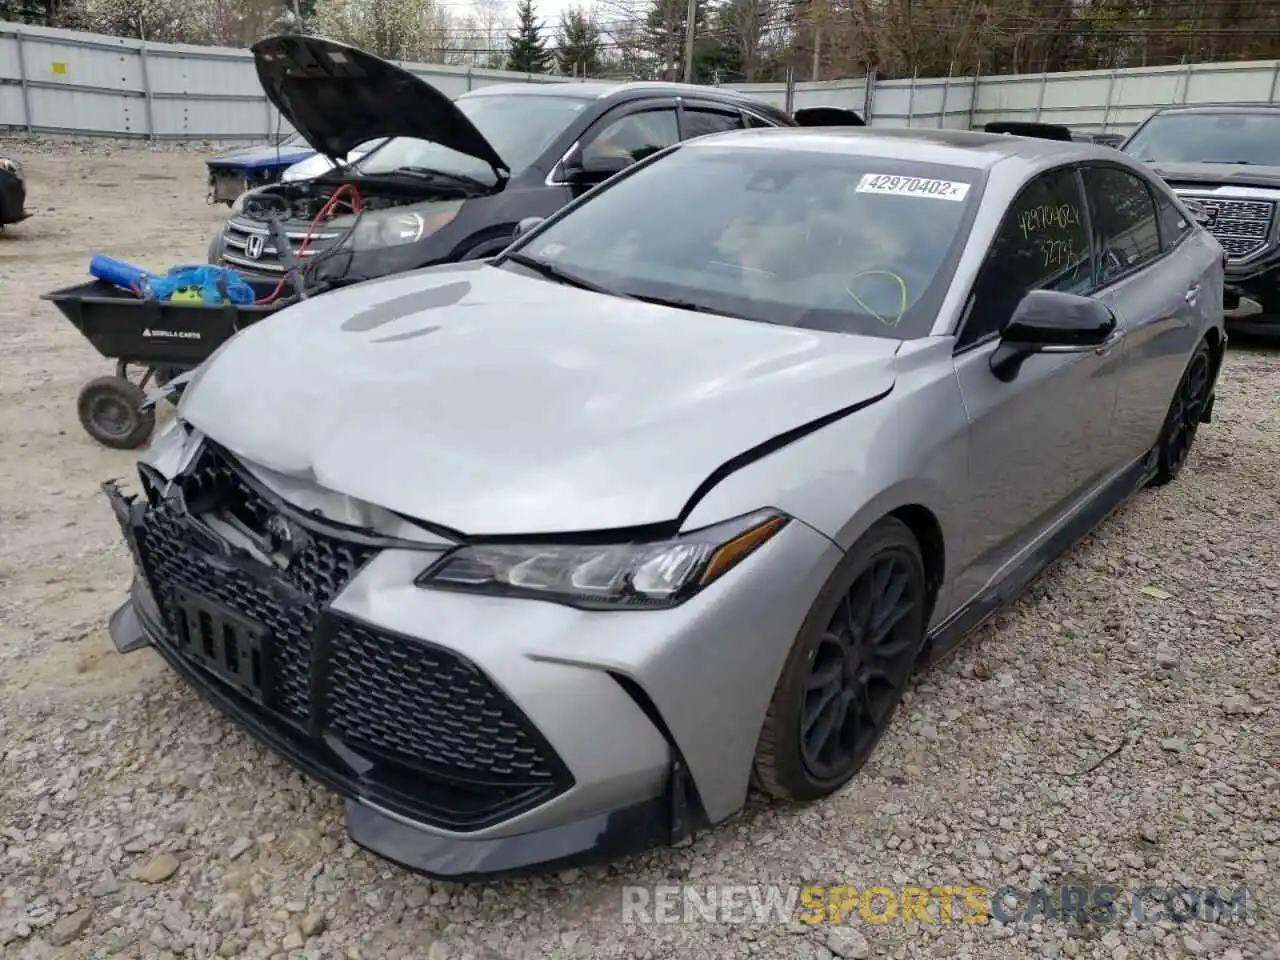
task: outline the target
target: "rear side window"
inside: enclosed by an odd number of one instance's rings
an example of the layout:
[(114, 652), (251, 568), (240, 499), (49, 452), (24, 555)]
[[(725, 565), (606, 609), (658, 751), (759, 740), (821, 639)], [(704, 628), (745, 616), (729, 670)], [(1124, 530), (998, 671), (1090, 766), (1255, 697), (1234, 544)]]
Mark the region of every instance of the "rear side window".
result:
[(1094, 166), (1086, 169), (1085, 180), (1099, 253), (1098, 282), (1103, 286), (1143, 266), (1160, 255), (1162, 249), (1156, 208), (1149, 189), (1141, 178), (1119, 168)]
[(1179, 210), (1171, 198), (1161, 191), (1152, 189), (1156, 200), (1163, 249), (1167, 250), (1176, 246), (1192, 230), (1192, 224), (1186, 216)]
[(686, 139), (743, 128), (743, 122), (740, 114), (693, 108), (685, 108), (681, 116), (682, 138)]
[(747, 128), (770, 128), (776, 126), (776, 124), (771, 123), (761, 118), (751, 114), (746, 114), (746, 122)]

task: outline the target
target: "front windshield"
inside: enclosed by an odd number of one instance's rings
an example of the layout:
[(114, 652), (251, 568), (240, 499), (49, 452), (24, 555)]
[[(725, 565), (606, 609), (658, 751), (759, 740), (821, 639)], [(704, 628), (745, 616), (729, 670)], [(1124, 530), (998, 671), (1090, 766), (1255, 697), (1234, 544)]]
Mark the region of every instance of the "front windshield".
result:
[[(518, 175), (534, 162), (586, 107), (591, 101), (563, 96), (520, 95), (463, 97), (455, 101), (456, 106), (488, 141), (510, 169), (512, 176)], [(496, 176), (486, 162), (455, 151), (436, 143), (399, 136), (355, 167), (363, 174), (387, 173), (407, 167), (456, 174), (491, 183)]]
[(1124, 152), (1142, 161), (1174, 163), (1245, 163), (1257, 165), (1280, 166), (1280, 113), (1173, 113), (1157, 115), (1148, 121), (1123, 148)]
[(768, 146), (689, 145), (622, 178), (514, 251), (515, 269), (537, 269), (622, 295), (671, 302), (674, 306), (811, 329), (897, 338), (915, 338), (929, 335), (978, 199), (978, 173), (955, 167), (848, 155), (777, 150)]

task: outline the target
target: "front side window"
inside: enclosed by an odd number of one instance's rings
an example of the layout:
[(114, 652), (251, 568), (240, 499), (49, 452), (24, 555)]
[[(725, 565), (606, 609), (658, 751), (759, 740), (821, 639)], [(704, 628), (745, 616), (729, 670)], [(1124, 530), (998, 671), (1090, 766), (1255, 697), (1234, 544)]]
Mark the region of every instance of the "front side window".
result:
[(694, 314), (710, 312), (781, 325), (894, 338), (929, 336), (968, 233), (981, 185), (979, 172), (966, 168), (838, 154), (801, 152), (760, 145), (737, 146), (695, 141), (596, 192), (591, 199), (513, 251), (619, 295), (668, 302)]
[(1152, 117), (1123, 146), (1123, 151), (1139, 160), (1158, 163), (1208, 163), (1280, 166), (1280, 110), (1259, 113), (1233, 112), (1216, 114), (1187, 111), (1174, 111)]
[(1091, 167), (1085, 170), (1085, 180), (1099, 253), (1098, 284), (1105, 285), (1142, 266), (1159, 255), (1161, 248), (1157, 214), (1150, 190), (1141, 178), (1127, 171), (1110, 167)]
[(1091, 249), (1083, 198), (1074, 168), (1064, 168), (1041, 175), (1029, 183), (1012, 203), (1003, 220), (977, 278), (967, 313), (961, 328), (958, 346), (966, 346), (999, 332), (1010, 319), (1019, 302), (1032, 290), (1044, 289), (1083, 294), (1092, 288)]
[(582, 150), (584, 161), (599, 157), (621, 158), (637, 162), (679, 141), (679, 131), (676, 111), (673, 107), (628, 114), (611, 121), (607, 120), (598, 132), (590, 135)]

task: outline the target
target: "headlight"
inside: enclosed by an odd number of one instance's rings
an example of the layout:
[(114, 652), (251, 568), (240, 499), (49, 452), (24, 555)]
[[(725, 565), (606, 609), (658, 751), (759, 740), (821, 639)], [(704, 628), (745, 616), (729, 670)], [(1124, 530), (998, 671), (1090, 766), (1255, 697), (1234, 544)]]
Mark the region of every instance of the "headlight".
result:
[(676, 606), (717, 580), (778, 533), (790, 520), (779, 512), (768, 510), (660, 542), (595, 545), (480, 544), (464, 546), (449, 552), (417, 578), (418, 586), (493, 595), (543, 599), (591, 609), (635, 609)]
[[(350, 241), (353, 250), (364, 250), (412, 244), (444, 227), (454, 219), (462, 205), (462, 201), (445, 203), (435, 203), (363, 213), (356, 225)], [(340, 220), (333, 223), (340, 230), (343, 225)]]
[(0, 157), (0, 169), (5, 169), (11, 172), (20, 180), (24, 179), (24, 172), (22, 164), (19, 161), (9, 158)]

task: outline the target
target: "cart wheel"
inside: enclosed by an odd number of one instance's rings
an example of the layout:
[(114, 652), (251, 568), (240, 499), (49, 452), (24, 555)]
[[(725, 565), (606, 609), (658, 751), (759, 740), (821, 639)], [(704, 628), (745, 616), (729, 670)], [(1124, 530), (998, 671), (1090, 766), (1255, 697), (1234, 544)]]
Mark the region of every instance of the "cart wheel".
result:
[(77, 401), (79, 419), (82, 425), (93, 438), (105, 446), (117, 449), (137, 449), (147, 442), (155, 426), (155, 408), (143, 412), (140, 407), (147, 397), (142, 390), (127, 379), (115, 376), (102, 376), (91, 381), (82, 388)]

